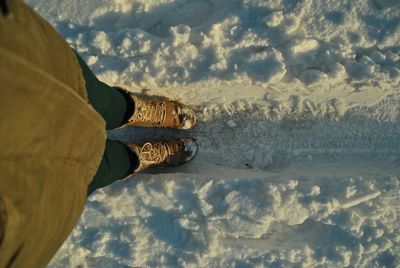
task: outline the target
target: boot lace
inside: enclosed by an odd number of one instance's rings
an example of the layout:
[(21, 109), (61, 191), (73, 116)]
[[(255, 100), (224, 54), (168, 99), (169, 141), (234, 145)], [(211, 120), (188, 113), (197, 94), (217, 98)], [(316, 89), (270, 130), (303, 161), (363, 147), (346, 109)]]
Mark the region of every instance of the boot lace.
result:
[(168, 145), (164, 143), (157, 143), (153, 144), (149, 143), (145, 143), (142, 147), (140, 151), (140, 159), (143, 164), (157, 164), (161, 163), (167, 158), (170, 153), (170, 151)]
[(159, 125), (163, 124), (165, 120), (166, 116), (166, 105), (164, 101), (151, 102), (149, 103), (142, 100), (134, 96), (135, 102), (135, 106), (136, 112), (135, 110), (133, 121), (140, 122), (147, 122)]

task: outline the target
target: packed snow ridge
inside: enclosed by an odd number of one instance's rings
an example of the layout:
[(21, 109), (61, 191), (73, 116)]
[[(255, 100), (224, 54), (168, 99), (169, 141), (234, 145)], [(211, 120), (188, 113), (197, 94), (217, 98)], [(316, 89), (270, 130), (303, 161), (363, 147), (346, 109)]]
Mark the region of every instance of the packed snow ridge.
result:
[(53, 260), (49, 267), (291, 267), (295, 266), (314, 267), (400, 267), (400, 2), (396, 0), (293, 0), (107, 0), (80, 1), (76, 0), (28, 0), (29, 4), (50, 22), (83, 57), (102, 80), (138, 93), (164, 96), (185, 102), (196, 109), (199, 121), (194, 129), (179, 132), (166, 130), (132, 128), (109, 132), (110, 138), (143, 142), (150, 137), (160, 139), (181, 136), (195, 136), (201, 147), (196, 160), (181, 168), (151, 171), (100, 190), (89, 199), (78, 225)]

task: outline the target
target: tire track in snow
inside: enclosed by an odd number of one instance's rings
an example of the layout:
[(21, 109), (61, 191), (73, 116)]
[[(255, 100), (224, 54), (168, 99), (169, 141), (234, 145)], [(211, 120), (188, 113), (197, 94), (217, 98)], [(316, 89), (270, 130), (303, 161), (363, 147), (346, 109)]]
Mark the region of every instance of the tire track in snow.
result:
[(207, 121), (199, 120), (198, 126), (188, 133), (192, 136), (197, 137), (201, 147), (198, 158), (202, 160), (221, 165), (245, 168), (273, 169), (285, 167), (293, 163), (300, 164), (312, 163), (319, 161), (325, 162), (330, 161), (359, 161), (363, 160), (382, 161), (394, 164), (398, 164), (400, 160), (399, 156), (400, 150), (400, 128), (398, 122), (381, 122), (358, 115), (348, 115), (336, 121), (313, 118), (305, 118), (273, 120), (246, 113), (237, 113), (233, 115), (221, 114)]
[(149, 140), (165, 140), (177, 137), (188, 136), (196, 137), (200, 145), (200, 149), (197, 159), (202, 162), (240, 169), (282, 170), (293, 164), (302, 166), (306, 165), (344, 161), (348, 162), (361, 161), (374, 162), (378, 161), (399, 166), (400, 162), (400, 124), (394, 120), (382, 120), (383, 109), (395, 115), (393, 110), (384, 109), (384, 102), (373, 107), (359, 108), (350, 111), (338, 113), (337, 108), (329, 109), (324, 113), (318, 110), (304, 111), (304, 107), (294, 111), (282, 111), (272, 116), (268, 103), (258, 104), (245, 103), (246, 109), (241, 111), (223, 104), (218, 106), (207, 104), (202, 108), (197, 106), (197, 110), (208, 110), (207, 114), (199, 112), (198, 123), (191, 131), (178, 131), (170, 129), (148, 128), (130, 128), (117, 130), (109, 133), (109, 138), (124, 140), (131, 142), (145, 142)]

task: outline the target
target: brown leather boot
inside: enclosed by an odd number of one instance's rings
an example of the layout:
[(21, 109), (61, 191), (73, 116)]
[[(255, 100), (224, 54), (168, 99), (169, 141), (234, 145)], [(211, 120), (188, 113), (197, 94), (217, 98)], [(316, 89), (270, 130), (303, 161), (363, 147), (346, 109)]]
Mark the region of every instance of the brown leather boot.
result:
[(199, 147), (195, 139), (191, 138), (181, 138), (173, 140), (154, 142), (148, 142), (144, 144), (127, 144), (131, 149), (138, 157), (139, 161), (139, 166), (133, 171), (136, 173), (150, 167), (160, 167), (177, 166), (182, 165), (192, 160), (196, 155)]
[(195, 112), (187, 106), (177, 101), (167, 100), (146, 100), (130, 93), (129, 94), (134, 106), (134, 111), (125, 126), (157, 127), (162, 127), (182, 129), (190, 129), (195, 125), (196, 119)]

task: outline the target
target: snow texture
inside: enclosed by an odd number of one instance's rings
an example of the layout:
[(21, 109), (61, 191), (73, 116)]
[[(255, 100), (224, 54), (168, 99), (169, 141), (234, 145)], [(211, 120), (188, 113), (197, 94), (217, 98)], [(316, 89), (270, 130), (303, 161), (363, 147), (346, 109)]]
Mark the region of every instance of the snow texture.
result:
[(166, 130), (131, 128), (109, 132), (110, 138), (134, 141), (181, 136), (195, 136), (201, 147), (196, 160), (180, 168), (151, 171), (120, 182), (98, 191), (89, 199), (79, 223), (52, 261), (49, 267), (306, 267), (400, 267), (400, 2), (396, 0), (203, 0), (90, 0), (28, 0), (29, 4), (50, 22), (83, 57), (102, 81), (139, 93), (158, 95), (180, 100), (194, 107), (198, 114), (198, 123), (192, 130), (178, 132)]

